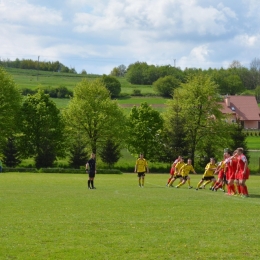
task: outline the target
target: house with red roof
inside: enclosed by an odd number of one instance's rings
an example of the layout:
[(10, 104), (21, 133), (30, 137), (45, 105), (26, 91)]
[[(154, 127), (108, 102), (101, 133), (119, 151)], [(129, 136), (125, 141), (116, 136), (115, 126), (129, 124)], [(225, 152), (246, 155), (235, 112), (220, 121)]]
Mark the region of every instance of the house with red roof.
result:
[(235, 122), (238, 120), (240, 120), (242, 124), (245, 129), (260, 129), (260, 109), (258, 106), (255, 96), (231, 96), (227, 95), (226, 97), (225, 95), (223, 102), (219, 102), (222, 106), (221, 110), (223, 114), (227, 115), (227, 118), (228, 122)]

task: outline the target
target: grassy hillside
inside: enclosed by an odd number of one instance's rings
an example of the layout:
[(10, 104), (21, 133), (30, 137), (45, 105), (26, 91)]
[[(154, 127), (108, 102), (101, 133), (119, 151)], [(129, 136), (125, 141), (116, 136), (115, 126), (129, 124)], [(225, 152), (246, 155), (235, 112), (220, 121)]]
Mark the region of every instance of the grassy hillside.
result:
[(71, 90), (75, 87), (75, 85), (79, 82), (84, 78), (93, 79), (94, 79), (101, 76), (97, 75), (88, 75), (72, 74), (66, 73), (50, 72), (33, 70), (29, 70), (9, 68), (5, 68), (7, 72), (11, 74), (19, 88), (26, 88), (35, 89), (40, 85), (48, 87), (48, 86), (52, 87), (56, 88), (54, 87), (64, 86)]
[[(101, 77), (101, 75), (96, 75), (90, 74), (86, 75), (65, 73), (51, 72), (32, 70), (17, 69), (11, 68), (5, 68), (7, 72), (11, 74), (15, 82), (19, 88), (24, 89), (24, 88), (35, 89), (39, 86), (56, 88), (61, 86), (66, 87), (71, 90), (73, 90), (77, 83), (78, 83), (85, 78), (89, 80), (93, 80), (97, 78)], [(138, 105), (145, 101), (147, 102), (159, 111), (163, 111), (164, 103), (167, 101), (164, 98), (156, 96), (152, 86), (136, 85), (131, 84), (124, 78), (118, 78), (121, 84), (121, 92), (124, 96), (126, 94), (130, 95), (133, 94), (134, 90), (140, 90), (142, 94), (147, 95), (151, 94), (152, 96), (133, 97), (129, 96), (120, 98), (118, 99), (118, 103), (128, 112), (133, 105)], [(59, 99), (54, 98), (53, 100), (57, 105), (57, 107), (62, 109), (66, 107), (70, 99)]]

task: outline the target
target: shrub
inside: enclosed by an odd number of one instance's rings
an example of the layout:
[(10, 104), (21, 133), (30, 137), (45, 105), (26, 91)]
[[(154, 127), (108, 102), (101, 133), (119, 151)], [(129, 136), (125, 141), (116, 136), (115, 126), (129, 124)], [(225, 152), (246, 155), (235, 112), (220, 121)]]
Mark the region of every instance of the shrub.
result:
[(142, 96), (141, 90), (137, 89), (134, 89), (132, 95), (133, 96)]
[(3, 170), (3, 172), (29, 172), (36, 173), (39, 171), (35, 168), (16, 168), (4, 167)]

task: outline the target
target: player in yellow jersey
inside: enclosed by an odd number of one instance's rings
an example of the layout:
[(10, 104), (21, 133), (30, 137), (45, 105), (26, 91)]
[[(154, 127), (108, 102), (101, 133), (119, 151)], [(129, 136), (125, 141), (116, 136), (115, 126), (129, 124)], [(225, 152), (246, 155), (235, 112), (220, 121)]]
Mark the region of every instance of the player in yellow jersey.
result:
[(146, 171), (148, 173), (149, 171), (148, 164), (146, 160), (143, 155), (144, 154), (140, 154), (140, 156), (136, 161), (135, 168), (134, 172), (138, 174), (139, 175), (137, 175), (139, 179), (138, 178), (139, 182), (139, 187), (144, 187), (144, 179)]
[(191, 163), (192, 163), (192, 160), (190, 159), (188, 159), (186, 164), (185, 164), (180, 168), (180, 172), (182, 176), (182, 180), (183, 179), (181, 183), (174, 187), (178, 188), (185, 184), (186, 182), (187, 181), (188, 181), (189, 187), (187, 188), (191, 189), (193, 187), (190, 184), (190, 180), (189, 173), (192, 172), (195, 174), (197, 174), (194, 169)]
[(174, 176), (173, 177), (168, 185), (168, 187), (172, 187), (173, 182), (177, 179), (180, 178), (181, 182), (182, 180), (182, 176), (180, 172), (181, 167), (185, 164), (183, 159), (184, 158), (180, 157), (179, 162), (176, 164), (174, 172)]
[(214, 158), (210, 158), (210, 162), (206, 165), (204, 174), (203, 174), (202, 178), (198, 184), (196, 190), (200, 189), (201, 187), (201, 184), (204, 182), (203, 186), (202, 184), (203, 189), (208, 183), (213, 182), (213, 183), (212, 187), (216, 181), (214, 174), (217, 168), (217, 166)]

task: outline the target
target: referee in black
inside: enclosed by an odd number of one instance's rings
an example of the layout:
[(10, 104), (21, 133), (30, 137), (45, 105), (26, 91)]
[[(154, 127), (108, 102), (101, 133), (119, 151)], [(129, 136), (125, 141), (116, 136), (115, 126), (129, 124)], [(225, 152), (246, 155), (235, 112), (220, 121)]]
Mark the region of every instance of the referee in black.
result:
[(96, 172), (96, 164), (95, 155), (93, 152), (91, 155), (91, 158), (87, 161), (86, 166), (86, 172), (88, 172), (89, 176), (88, 185), (88, 189), (96, 189), (96, 187), (94, 185), (94, 180)]

